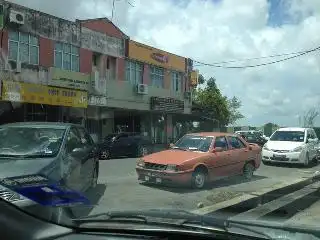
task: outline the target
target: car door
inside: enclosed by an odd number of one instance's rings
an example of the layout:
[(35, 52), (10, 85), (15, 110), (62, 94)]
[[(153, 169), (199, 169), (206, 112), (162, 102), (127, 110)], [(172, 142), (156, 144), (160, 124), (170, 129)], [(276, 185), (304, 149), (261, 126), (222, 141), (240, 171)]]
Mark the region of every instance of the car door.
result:
[(128, 140), (129, 134), (121, 134), (113, 141), (112, 146), (112, 154), (114, 154), (116, 156), (125, 156), (129, 151)]
[(230, 174), (235, 175), (239, 174), (242, 172), (244, 164), (248, 159), (249, 157), (249, 150), (246, 144), (242, 142), (240, 138), (236, 136), (227, 136), (227, 140), (229, 145), (230, 157), (230, 166), (229, 171), (230, 169)]
[(214, 139), (213, 148), (222, 148), (222, 151), (212, 153), (212, 157), (210, 162), (209, 165), (211, 174), (210, 174), (212, 179), (217, 179), (225, 177), (229, 175), (230, 159), (230, 153), (228, 149), (228, 145), (225, 136), (219, 136)]
[(67, 186), (75, 190), (81, 190), (81, 183), (80, 185), (81, 179), (81, 154), (77, 151), (74, 150), (81, 148), (81, 141), (78, 133), (75, 128), (70, 128), (67, 135), (65, 145), (65, 150), (62, 155), (61, 168), (61, 174), (64, 181), (66, 185)]
[(82, 146), (82, 148), (81, 153), (82, 151), (81, 163), (82, 165), (80, 174), (83, 186), (83, 188), (86, 188), (92, 182), (93, 172), (95, 170), (96, 158), (96, 149), (95, 144), (94, 144), (92, 139), (86, 130), (82, 127), (77, 127), (77, 129), (79, 133)]

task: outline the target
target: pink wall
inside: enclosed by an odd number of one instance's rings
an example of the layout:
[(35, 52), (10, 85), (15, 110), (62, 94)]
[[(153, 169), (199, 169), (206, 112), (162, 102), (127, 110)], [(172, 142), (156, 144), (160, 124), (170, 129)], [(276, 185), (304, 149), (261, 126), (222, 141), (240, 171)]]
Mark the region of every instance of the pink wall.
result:
[(54, 42), (50, 39), (39, 37), (39, 65), (45, 67), (49, 68), (54, 66)]
[(80, 72), (83, 73), (91, 73), (92, 71), (92, 54), (93, 54), (91, 50), (80, 48)]
[(126, 80), (125, 79), (125, 59), (123, 58), (117, 58), (117, 65), (116, 63), (117, 69), (117, 80), (122, 81)]

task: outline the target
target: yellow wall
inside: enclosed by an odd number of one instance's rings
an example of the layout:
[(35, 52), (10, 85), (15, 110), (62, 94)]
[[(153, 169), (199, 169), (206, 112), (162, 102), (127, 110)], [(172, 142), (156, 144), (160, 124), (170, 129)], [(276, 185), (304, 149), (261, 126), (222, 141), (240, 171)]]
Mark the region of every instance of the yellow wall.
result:
[[(129, 58), (150, 64), (159, 66), (164, 68), (173, 69), (181, 72), (185, 72), (185, 58), (154, 48), (131, 40), (129, 42), (129, 55), (128, 53)], [(158, 54), (159, 58), (163, 57), (164, 61), (159, 61), (155, 60), (152, 56), (155, 54)]]

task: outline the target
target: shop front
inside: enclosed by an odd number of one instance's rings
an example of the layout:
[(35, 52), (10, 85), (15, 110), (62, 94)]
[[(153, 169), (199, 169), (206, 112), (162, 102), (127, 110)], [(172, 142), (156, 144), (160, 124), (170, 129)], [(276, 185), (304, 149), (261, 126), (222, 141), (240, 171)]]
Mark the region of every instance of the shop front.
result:
[(158, 97), (151, 97), (150, 106), (152, 113), (153, 111), (152, 118), (152, 138), (154, 143), (159, 144), (166, 144), (170, 143), (174, 141), (176, 137), (175, 133), (177, 128), (176, 127), (177, 122), (175, 122), (175, 116), (180, 115), (184, 113), (184, 101), (179, 100), (172, 98), (166, 97), (168, 98)]
[(88, 103), (88, 99), (87, 92), (85, 91), (47, 86), (33, 83), (27, 83), (12, 81), (3, 81), (2, 86), (2, 101), (11, 105), (12, 111), (19, 112), (19, 117), (14, 121), (37, 121), (68, 122), (83, 124), (85, 119), (85, 114)]

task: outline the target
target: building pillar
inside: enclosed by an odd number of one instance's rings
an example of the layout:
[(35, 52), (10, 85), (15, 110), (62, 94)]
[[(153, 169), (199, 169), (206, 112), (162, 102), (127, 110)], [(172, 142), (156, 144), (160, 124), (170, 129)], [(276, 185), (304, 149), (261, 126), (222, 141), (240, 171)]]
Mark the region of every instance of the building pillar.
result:
[(171, 114), (167, 114), (166, 117), (166, 135), (167, 141), (166, 143), (168, 144), (172, 142), (173, 142), (173, 119)]

